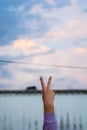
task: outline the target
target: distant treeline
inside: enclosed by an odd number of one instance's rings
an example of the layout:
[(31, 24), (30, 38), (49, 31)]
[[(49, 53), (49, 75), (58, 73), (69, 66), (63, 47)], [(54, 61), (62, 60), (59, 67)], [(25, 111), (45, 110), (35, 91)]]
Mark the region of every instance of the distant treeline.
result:
[[(40, 90), (34, 89), (36, 90), (31, 89), (27, 90), (28, 89), (24, 90), (0, 90), (0, 94), (41, 94), (43, 92)], [(87, 94), (87, 90), (55, 90), (54, 89), (55, 93), (62, 94)]]

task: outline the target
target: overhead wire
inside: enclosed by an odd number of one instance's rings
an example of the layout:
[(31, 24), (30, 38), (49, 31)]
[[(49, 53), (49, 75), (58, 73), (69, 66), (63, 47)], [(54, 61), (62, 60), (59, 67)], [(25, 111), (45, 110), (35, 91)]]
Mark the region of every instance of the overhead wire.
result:
[(87, 67), (82, 66), (78, 66), (66, 65), (50, 65), (46, 64), (32, 63), (26, 62), (16, 61), (4, 60), (0, 60), (0, 63), (7, 63), (16, 64), (20, 64), (33, 65), (42, 66), (47, 67), (60, 68), (64, 68), (77, 69), (82, 69), (86, 70), (87, 68)]

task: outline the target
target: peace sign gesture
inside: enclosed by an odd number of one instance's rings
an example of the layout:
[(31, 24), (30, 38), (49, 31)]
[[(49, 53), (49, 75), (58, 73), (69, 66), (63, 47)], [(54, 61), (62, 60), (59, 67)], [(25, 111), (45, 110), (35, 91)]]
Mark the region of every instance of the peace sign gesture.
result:
[(54, 112), (54, 103), (53, 105), (55, 93), (54, 92), (50, 87), (51, 87), (51, 83), (52, 77), (50, 76), (48, 80), (47, 86), (46, 86), (42, 77), (40, 77), (41, 84), (42, 88), (42, 96), (44, 107), (44, 111), (47, 112)]

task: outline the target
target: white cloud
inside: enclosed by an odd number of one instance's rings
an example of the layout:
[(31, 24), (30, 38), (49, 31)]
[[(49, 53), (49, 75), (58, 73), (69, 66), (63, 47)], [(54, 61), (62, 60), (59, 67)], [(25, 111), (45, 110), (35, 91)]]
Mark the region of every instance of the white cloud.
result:
[[(51, 65), (68, 65), (83, 66), (87, 66), (87, 48), (82, 47), (72, 48), (71, 42), (77, 40), (81, 38), (87, 38), (87, 15), (83, 13), (81, 9), (75, 0), (72, 0), (72, 5), (63, 8), (59, 8), (55, 7), (48, 9), (46, 8), (41, 4), (33, 6), (31, 10), (27, 11), (22, 14), (28, 16), (29, 14), (32, 15), (38, 15), (42, 18), (40, 19), (34, 19), (32, 23), (32, 19), (30, 24), (31, 28), (38, 28), (39, 26), (40, 25), (36, 23), (44, 23), (48, 26), (49, 30), (45, 32), (44, 36), (40, 37), (30, 40), (24, 38), (15, 40), (12, 44), (5, 46), (0, 47), (0, 56), (6, 55), (7, 56), (15, 58), (16, 57), (18, 58), (19, 56), (22, 57), (22, 61), (29, 62), (29, 57), (31, 57), (32, 64), (33, 63)], [(13, 75), (12, 80), (0, 79), (0, 83), (10, 83), (13, 89), (17, 89), (25, 87), (28, 85), (34, 85), (36, 84), (40, 89), (39, 81), (39, 77), (40, 75), (44, 76), (45, 80), (46, 80), (49, 75), (52, 75), (55, 82), (53, 85), (57, 85), (52, 87), (57, 88), (67, 88), (69, 84), (69, 76), (71, 80), (75, 79), (77, 82), (81, 83), (81, 87), (87, 86), (87, 72), (84, 70), (69, 69), (59, 68), (44, 67), (40, 66), (25, 65), (7, 64), (9, 65), (5, 65), (6, 69)], [(60, 44), (60, 40), (62, 39), (68, 41), (69, 41), (70, 44), (72, 49), (65, 49), (57, 50), (53, 52), (50, 52), (51, 44), (51, 43), (55, 44), (56, 42), (56, 47), (61, 45)], [(63, 80), (61, 85), (61, 83), (58, 84), (58, 78), (59, 78), (62, 77), (68, 80)], [(27, 27), (28, 30), (29, 28), (29, 20), (25, 20), (26, 26), (25, 24), (23, 25)], [(30, 68), (31, 72), (26, 72), (25, 69), (29, 70)], [(19, 9), (21, 12), (23, 9), (21, 6)], [(50, 4), (54, 1), (50, 0), (47, 1), (51, 3)], [(49, 42), (50, 46), (48, 47), (46, 46)], [(35, 55), (32, 58), (31, 55)], [(38, 32), (39, 31), (35, 32), (38, 33)]]
[[(78, 84), (81, 83), (80, 89), (87, 89), (87, 72), (84, 70), (71, 69), (63, 68), (58, 68), (42, 66), (38, 66), (27, 64), (28, 65), (14, 64), (8, 64), (3, 67), (9, 71), (12, 76), (11, 81), (9, 78), (6, 83), (9, 83), (13, 90), (14, 89), (23, 89), (27, 87), (25, 86), (31, 85), (35, 85), (39, 88), (37, 89), (41, 89), (40, 87), (39, 76), (41, 76), (42, 75), (45, 79), (46, 82), (49, 75), (52, 75), (53, 77), (53, 82), (52, 84), (53, 88), (60, 89), (61, 86), (61, 89), (67, 89), (70, 84), (69, 81), (74, 80), (72, 81), (76, 80)], [(87, 49), (85, 48), (73, 48), (75, 49), (67, 50), (58, 50), (53, 52), (47, 53), (41, 55), (37, 55), (33, 57), (32, 58), (32, 63), (34, 63), (39, 64), (39, 63), (47, 65), (74, 65), (79, 66), (84, 65), (82, 66), (87, 66), (87, 60), (84, 59), (87, 59)], [(25, 56), (24, 59), (25, 62), (28, 61), (28, 57)], [(66, 80), (58, 81), (58, 78), (62, 78), (61, 77)], [(24, 47), (22, 46), (20, 47), (20, 44), (16, 47), (21, 48)], [(5, 83), (6, 80), (7, 79), (3, 80), (1, 80)], [(75, 86), (72, 86), (72, 90), (74, 87)], [(55, 85), (57, 86), (54, 86)]]
[(0, 55), (6, 55), (14, 57), (21, 56), (21, 55), (28, 56), (32, 54), (36, 54), (43, 53), (47, 52), (49, 49), (49, 48), (43, 45), (39, 45), (32, 40), (22, 39), (17, 39), (19, 40), (15, 40), (13, 43), (13, 44), (5, 46), (0, 47)]
[[(9, 45), (0, 47), (0, 54), (1, 56), (6, 55), (16, 57), (23, 56), (22, 60), (21, 61), (29, 62), (29, 56), (32, 54), (34, 54), (33, 58), (32, 56), (31, 59), (32, 63), (38, 64), (53, 65), (63, 65), (70, 66), (68, 65), (83, 66), (87, 66), (87, 48), (77, 47), (78, 48), (67, 49), (57, 50), (53, 52), (50, 52), (50, 48), (46, 47), (45, 45), (41, 45), (37, 44), (34, 40), (22, 39), (18, 39), (14, 41), (13, 42), (13, 43)], [(55, 68), (38, 66), (26, 65), (7, 64), (6, 66), (5, 64), (5, 70), (6, 68), (11, 75), (12, 73), (12, 77), (11, 81), (9, 78), (8, 80), (4, 79), (3, 80), (1, 79), (0, 83), (6, 83), (10, 84), (11, 87), (12, 85), (12, 89), (18, 89), (26, 87), (28, 85), (36, 85), (40, 90), (39, 77), (41, 75), (45, 77), (45, 79), (50, 75), (52, 75), (55, 80), (54, 79), (53, 87), (56, 88), (60, 88), (60, 84), (61, 85), (61, 89), (64, 88), (68, 89), (67, 88), (67, 85), (69, 85), (69, 81), (68, 77), (71, 77), (69, 78), (74, 79), (81, 83), (83, 85), (82, 88), (84, 88), (84, 86), (87, 86), (87, 74), (85, 71), (81, 70), (68, 69), (60, 68)], [(58, 77), (62, 77), (65, 79), (67, 79), (67, 83), (66, 80), (61, 82), (63, 82), (64, 83), (59, 83), (59, 86), (58, 86), (54, 86), (55, 83), (57, 85), (58, 81)], [(69, 22), (69, 24), (67, 24), (67, 28), (69, 25), (69, 27), (74, 28), (78, 22), (74, 22), (74, 24)], [(31, 71), (32, 72), (27, 71), (29, 68)], [(40, 55), (35, 55), (35, 54), (39, 54)], [(51, 38), (50, 40), (52, 40)], [(25, 70), (26, 68), (26, 72)], [(62, 33), (61, 34), (62, 36)], [(36, 70), (38, 71), (35, 71)]]
[(84, 55), (84, 57), (87, 53), (87, 48), (75, 48), (75, 53), (80, 56), (80, 55)]
[(38, 41), (42, 42), (43, 43), (47, 43), (45, 42), (52, 43), (57, 43), (61, 41), (59, 40), (67, 40), (67, 42), (72, 42), (70, 41), (74, 42), (79, 39), (83, 38), (87, 38), (87, 31), (86, 27), (87, 29), (87, 24), (86, 24), (87, 22), (87, 18), (86, 20), (85, 15), (82, 19), (82, 17), (75, 19), (68, 20), (64, 26), (65, 27), (51, 27), (51, 28), (47, 33), (46, 32), (44, 36), (38, 39)]
[(53, 5), (55, 5), (56, 1), (54, 0), (46, 0), (47, 3)]
[[(36, 38), (36, 39), (38, 42), (39, 43), (56, 43), (60, 42), (60, 40), (67, 40), (67, 42), (72, 42), (70, 41), (74, 42), (78, 40), (79, 39), (83, 38), (87, 38), (87, 23), (86, 25), (87, 21), (87, 15), (84, 13), (83, 12), (79, 5), (76, 1), (72, 0), (72, 4), (69, 6), (65, 6), (64, 8), (60, 8), (54, 7), (49, 9), (45, 8), (44, 8), (42, 4), (38, 5), (34, 5), (30, 11), (30, 12), (28, 13), (33, 15), (33, 14), (37, 16), (38, 14), (41, 18), (39, 19), (39, 23), (42, 23), (42, 20), (48, 27), (48, 31), (45, 32), (44, 36), (40, 37), (41, 38)], [(37, 22), (38, 24), (38, 19)]]

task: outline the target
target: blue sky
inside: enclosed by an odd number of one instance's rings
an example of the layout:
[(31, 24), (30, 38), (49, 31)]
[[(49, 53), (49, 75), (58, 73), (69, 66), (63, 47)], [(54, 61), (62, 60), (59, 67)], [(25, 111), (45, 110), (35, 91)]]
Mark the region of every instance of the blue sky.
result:
[[(42, 0), (44, 1), (36, 0), (29, 1), (15, 0), (0, 0), (0, 60), (8, 60), (26, 62), (38, 64), (53, 65), (78, 66), (83, 67), (81, 66), (87, 67), (87, 1), (85, 0)], [(53, 78), (52, 85), (52, 89), (87, 89), (87, 70), (78, 69), (60, 68), (41, 66), (27, 64), (20, 64), (0, 63), (0, 89), (25, 89), (27, 86), (36, 85), (38, 89), (41, 89), (39, 80), (39, 76), (43, 76), (46, 83), (50, 74)]]

